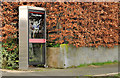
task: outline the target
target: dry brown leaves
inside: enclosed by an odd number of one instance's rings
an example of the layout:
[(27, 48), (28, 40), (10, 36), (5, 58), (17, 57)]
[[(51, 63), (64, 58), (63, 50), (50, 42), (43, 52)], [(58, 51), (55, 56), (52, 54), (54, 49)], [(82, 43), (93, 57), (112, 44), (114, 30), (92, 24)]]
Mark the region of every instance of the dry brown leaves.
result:
[(101, 45), (103, 46), (112, 47), (115, 45), (118, 45), (118, 37), (119, 37), (118, 33), (119, 29), (118, 24), (118, 11), (119, 11), (118, 7), (118, 3), (112, 2), (87, 2), (89, 3), (83, 2), (66, 2), (62, 3), (56, 2), (43, 2), (45, 3), (39, 2), (3, 2), (2, 5), (2, 12), (3, 20), (2, 18), (3, 31), (2, 33), (7, 35), (2, 39), (6, 39), (8, 35), (11, 36), (7, 33), (11, 33), (11, 35), (12, 35), (17, 32), (18, 24), (18, 7), (21, 6), (25, 5), (32, 6), (43, 7), (46, 9), (47, 15), (46, 22), (47, 20), (47, 28), (49, 36), (47, 41), (49, 41), (59, 43), (66, 43), (75, 45), (76, 47), (89, 46), (95, 46), (97, 47)]

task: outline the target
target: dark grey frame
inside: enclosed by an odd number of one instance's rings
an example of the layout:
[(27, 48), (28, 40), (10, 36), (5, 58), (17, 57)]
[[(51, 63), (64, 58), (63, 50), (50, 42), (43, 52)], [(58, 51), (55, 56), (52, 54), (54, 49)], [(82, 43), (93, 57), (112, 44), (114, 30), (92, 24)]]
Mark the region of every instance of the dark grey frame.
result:
[[(44, 52), (42, 53), (43, 55), (43, 62), (41, 63), (37, 62), (39, 63), (31, 62), (30, 64), (29, 59), (29, 20), (28, 22), (28, 65), (33, 65), (44, 64), (45, 66), (46, 60), (46, 42), (44, 43), (38, 43), (40, 44), (44, 44), (44, 49), (43, 47), (44, 51), (43, 49)], [(40, 10), (38, 10), (28, 9), (28, 21), (29, 19), (29, 11), (42, 12), (44, 12), (44, 37), (42, 38), (46, 39), (46, 11)]]

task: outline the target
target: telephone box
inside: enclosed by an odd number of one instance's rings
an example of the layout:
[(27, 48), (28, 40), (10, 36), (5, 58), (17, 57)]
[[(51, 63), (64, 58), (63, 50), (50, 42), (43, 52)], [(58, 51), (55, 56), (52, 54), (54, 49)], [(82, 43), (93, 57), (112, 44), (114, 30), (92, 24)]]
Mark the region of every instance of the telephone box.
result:
[(30, 66), (28, 65), (36, 65), (40, 64), (45, 65), (45, 61), (46, 45), (46, 12), (44, 8), (37, 7), (25, 6), (20, 6), (19, 9), (19, 69), (26, 69)]

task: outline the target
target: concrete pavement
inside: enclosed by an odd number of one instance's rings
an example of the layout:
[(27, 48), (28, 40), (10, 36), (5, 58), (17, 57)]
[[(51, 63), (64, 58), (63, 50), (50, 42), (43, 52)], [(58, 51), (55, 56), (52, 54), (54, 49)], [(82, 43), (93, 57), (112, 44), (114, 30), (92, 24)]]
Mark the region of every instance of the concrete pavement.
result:
[(2, 75), (5, 76), (89, 76), (98, 75), (112, 73), (118, 73), (118, 64), (109, 64), (111, 65), (96, 66), (92, 66), (94, 65), (84, 67), (74, 68), (60, 69), (45, 68), (42, 68), (30, 69), (27, 71), (20, 71), (6, 70), (2, 70)]

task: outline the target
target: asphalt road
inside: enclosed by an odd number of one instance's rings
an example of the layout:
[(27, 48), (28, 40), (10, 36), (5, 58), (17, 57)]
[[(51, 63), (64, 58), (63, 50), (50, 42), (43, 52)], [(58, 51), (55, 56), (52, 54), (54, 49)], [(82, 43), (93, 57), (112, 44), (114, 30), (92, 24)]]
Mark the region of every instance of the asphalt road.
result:
[[(60, 69), (53, 69), (45, 68), (33, 69), (31, 70), (33, 71), (11, 71), (7, 70), (6, 71), (2, 70), (2, 76), (86, 76), (97, 75), (101, 74), (114, 73), (118, 72), (118, 64), (109, 64), (111, 65), (96, 66), (90, 66), (84, 67), (74, 68)], [(37, 70), (35, 71), (34, 72), (33, 70)]]

